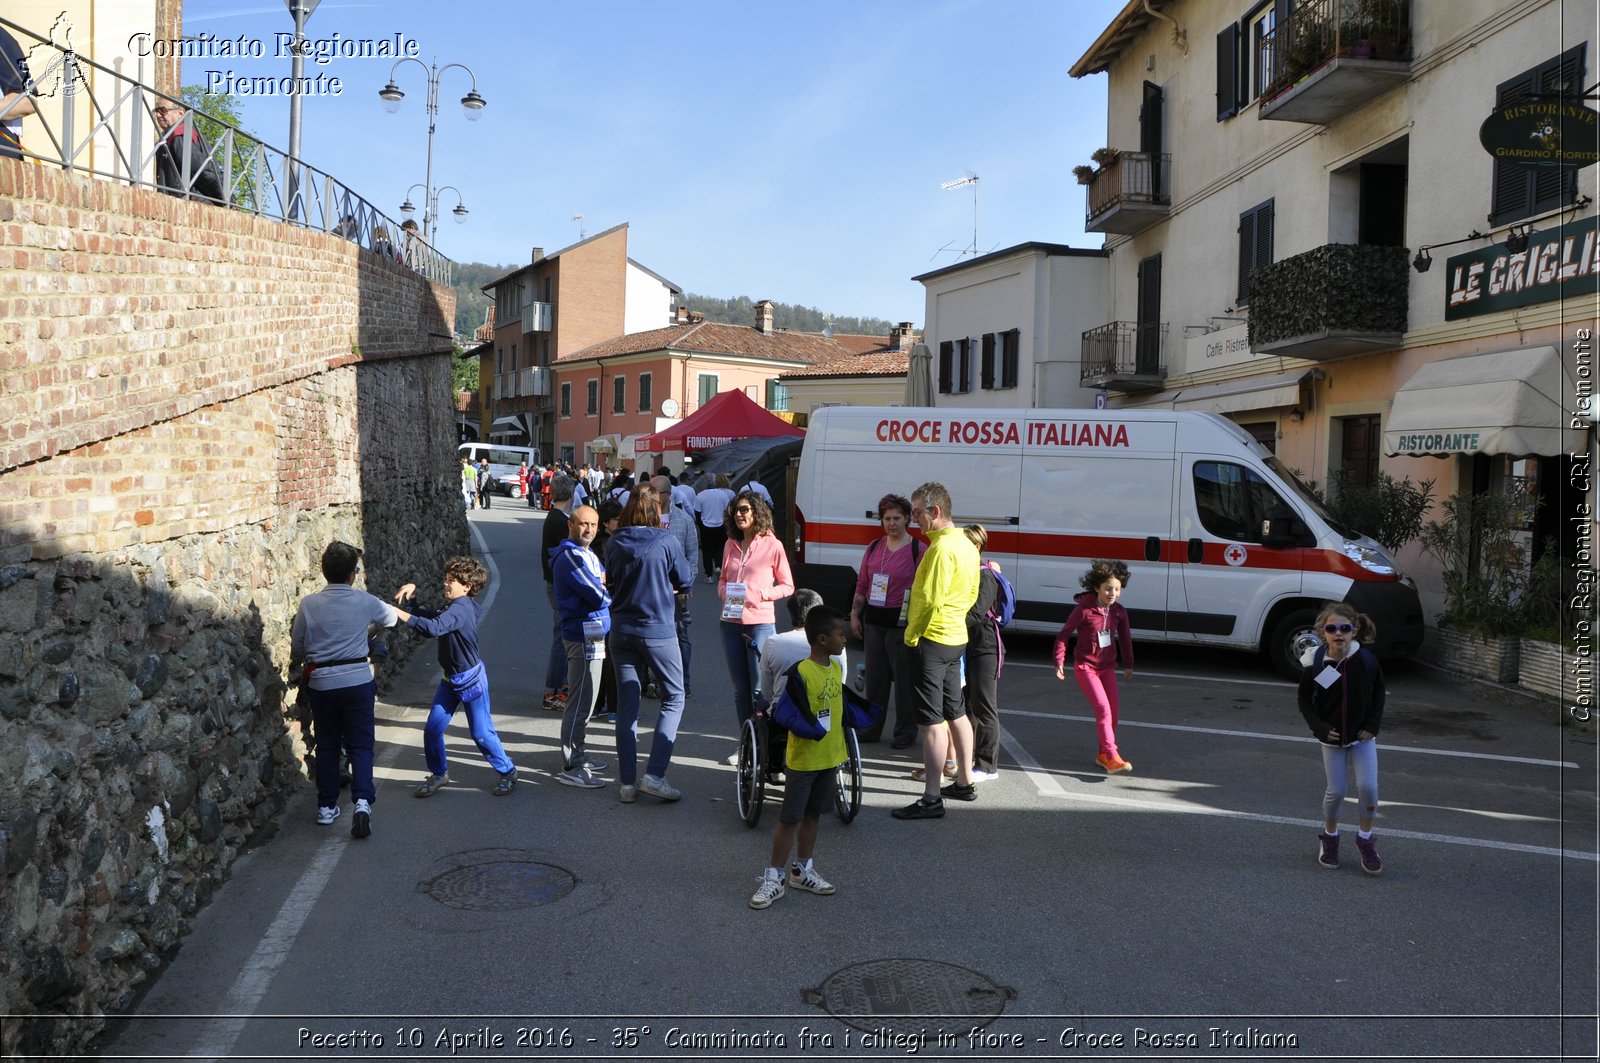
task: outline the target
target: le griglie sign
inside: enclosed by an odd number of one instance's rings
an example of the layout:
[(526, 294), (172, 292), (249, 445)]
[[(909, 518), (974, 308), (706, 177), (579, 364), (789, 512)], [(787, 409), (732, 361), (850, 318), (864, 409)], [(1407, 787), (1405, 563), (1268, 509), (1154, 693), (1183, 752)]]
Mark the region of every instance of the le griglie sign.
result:
[(1575, 102), (1554, 100), (1522, 102), (1497, 109), (1480, 125), (1480, 143), (1493, 157), (1528, 167), (1581, 169), (1600, 161), (1600, 113)]
[(1597, 217), (1591, 217), (1549, 230), (1530, 233), (1527, 250), (1511, 254), (1503, 243), (1449, 257), (1446, 270), (1447, 292), (1446, 320), (1453, 320), (1600, 291), (1600, 241), (1597, 237)]

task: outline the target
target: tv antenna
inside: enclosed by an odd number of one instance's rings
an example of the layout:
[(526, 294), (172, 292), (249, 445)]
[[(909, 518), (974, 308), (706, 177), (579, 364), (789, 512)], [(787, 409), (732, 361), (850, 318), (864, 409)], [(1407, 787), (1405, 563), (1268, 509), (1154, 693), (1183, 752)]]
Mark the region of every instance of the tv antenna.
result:
[(583, 224), (584, 216), (581, 212), (577, 212), (572, 215), (572, 221), (578, 223), (580, 230), (580, 241), (586, 238)]
[(975, 258), (978, 254), (978, 190), (979, 176), (969, 170), (963, 178), (943, 182), (939, 187), (943, 190), (952, 190), (970, 186), (972, 190), (973, 200), (973, 233), (972, 242), (968, 250), (960, 253), (964, 255), (969, 251)]

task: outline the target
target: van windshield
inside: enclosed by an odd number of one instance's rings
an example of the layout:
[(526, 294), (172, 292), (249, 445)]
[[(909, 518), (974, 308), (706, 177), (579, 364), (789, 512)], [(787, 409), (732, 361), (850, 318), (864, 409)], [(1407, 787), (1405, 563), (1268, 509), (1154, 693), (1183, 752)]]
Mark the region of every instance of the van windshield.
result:
[(1269, 456), (1264, 459), (1266, 465), (1280, 477), (1296, 494), (1300, 499), (1336, 532), (1347, 539), (1359, 538), (1361, 533), (1340, 522), (1331, 512), (1323, 501), (1314, 494), (1308, 486), (1303, 483), (1295, 473), (1286, 466), (1275, 456)]

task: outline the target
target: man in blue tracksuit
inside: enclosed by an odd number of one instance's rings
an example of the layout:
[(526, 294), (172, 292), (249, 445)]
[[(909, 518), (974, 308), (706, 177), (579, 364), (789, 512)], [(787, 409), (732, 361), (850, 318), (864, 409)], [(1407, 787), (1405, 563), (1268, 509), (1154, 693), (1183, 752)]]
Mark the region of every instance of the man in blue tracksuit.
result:
[(606, 783), (596, 775), (607, 765), (585, 753), (586, 728), (598, 697), (606, 653), (605, 636), (610, 632), (610, 599), (601, 562), (590, 548), (599, 528), (599, 513), (592, 507), (579, 505), (572, 510), (568, 535), (552, 553), (553, 586), (560, 631), (566, 653), (568, 695), (561, 724), (562, 770), (557, 780), (566, 785), (584, 788), (602, 788)]
[[(483, 611), (475, 598), (489, 580), (486, 566), (472, 557), (452, 557), (445, 566), (443, 589), (448, 604), (444, 610), (396, 610), (401, 620), (423, 635), (439, 639), (438, 657), (444, 676), (437, 688), (424, 734), (424, 751), (430, 776), (414, 791), (418, 798), (430, 797), (449, 782), (444, 733), (457, 708), (465, 708), (472, 740), (499, 777), (493, 791), (496, 796), (510, 795), (516, 784), (516, 768), (505, 752), (492, 721), (486, 669), (479, 653), (477, 628)], [(397, 603), (412, 599), (416, 585), (407, 583), (396, 594)]]

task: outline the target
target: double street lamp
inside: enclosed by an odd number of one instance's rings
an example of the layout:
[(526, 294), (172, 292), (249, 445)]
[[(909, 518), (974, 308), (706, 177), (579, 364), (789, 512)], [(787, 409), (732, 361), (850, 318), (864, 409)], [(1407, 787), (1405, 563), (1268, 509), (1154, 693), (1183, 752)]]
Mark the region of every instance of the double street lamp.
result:
[(432, 217), (437, 220), (439, 193), (446, 191), (455, 192), (458, 202), (452, 212), (458, 224), (464, 223), (470, 211), (465, 207), (461, 192), (453, 186), (442, 186), (430, 190), (421, 184), (413, 184), (407, 191), (405, 200), (399, 207), (400, 212), (408, 217), (418, 208), (411, 202), (411, 193), (418, 188), (424, 188), (424, 218)]
[[(378, 92), (386, 113), (397, 113), (406, 94), (396, 84), (395, 77), (400, 65), (408, 62), (415, 63), (427, 71), (428, 81), (427, 110), (429, 122), (424, 200), (423, 239), (431, 244), (434, 225), (437, 219), (437, 192), (432, 185), (433, 139), (439, 107), (439, 84), (442, 73), (451, 68), (463, 69), (472, 80), (470, 91), (460, 101), (465, 119), (476, 122), (487, 102), (476, 91), (476, 74), (464, 64), (453, 63), (440, 67), (436, 62), (430, 66), (413, 57), (404, 57), (396, 62), (392, 68), (388, 84)], [(467, 210), (459, 204), (454, 212), (458, 222), (463, 221)]]

